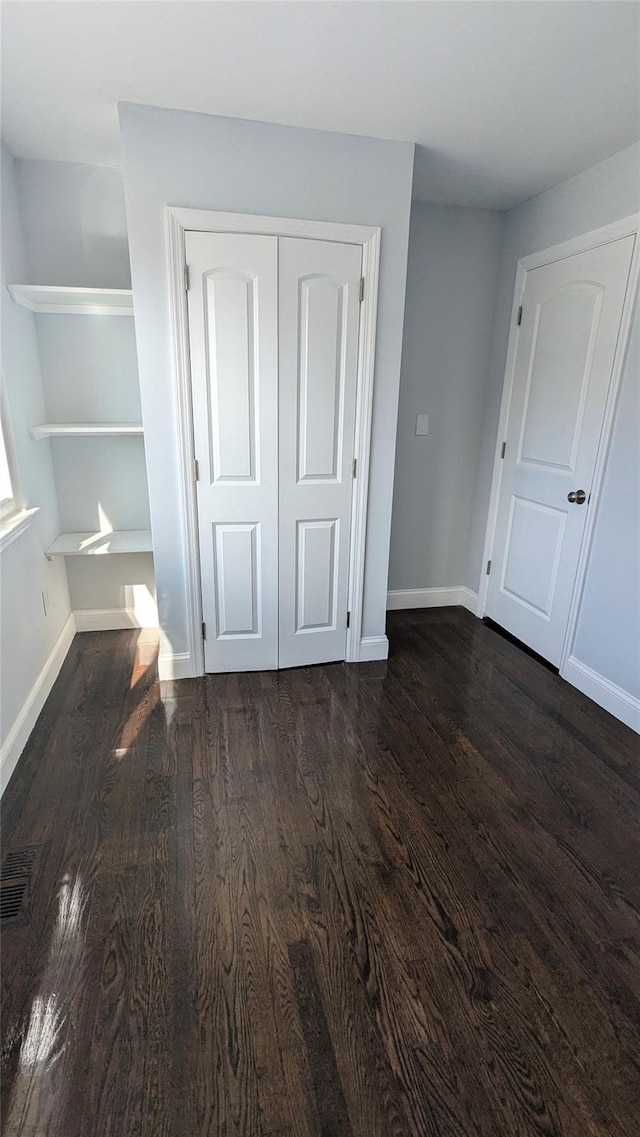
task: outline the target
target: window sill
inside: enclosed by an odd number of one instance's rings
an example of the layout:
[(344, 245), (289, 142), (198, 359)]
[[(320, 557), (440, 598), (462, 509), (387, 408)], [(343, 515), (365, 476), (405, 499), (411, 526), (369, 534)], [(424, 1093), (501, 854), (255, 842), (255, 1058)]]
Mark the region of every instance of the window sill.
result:
[(29, 509), (24, 509), (20, 511), (4, 521), (0, 522), (0, 551), (4, 550), (8, 546), (30, 527), (32, 518), (38, 511), (39, 506)]

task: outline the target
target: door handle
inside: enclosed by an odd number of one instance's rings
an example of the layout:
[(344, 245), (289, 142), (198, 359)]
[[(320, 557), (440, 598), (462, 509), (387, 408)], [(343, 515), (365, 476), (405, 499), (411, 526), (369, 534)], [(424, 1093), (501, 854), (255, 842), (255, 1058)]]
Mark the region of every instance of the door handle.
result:
[(567, 496), (567, 500), (571, 503), (575, 503), (581, 505), (586, 501), (586, 494), (584, 490), (580, 489), (576, 491), (569, 492)]

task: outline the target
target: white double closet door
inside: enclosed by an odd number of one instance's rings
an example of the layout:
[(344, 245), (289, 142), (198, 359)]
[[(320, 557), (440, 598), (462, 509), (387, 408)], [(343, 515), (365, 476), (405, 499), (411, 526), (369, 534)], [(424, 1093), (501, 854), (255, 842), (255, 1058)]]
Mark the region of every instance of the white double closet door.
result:
[(188, 305), (202, 604), (205, 633), (205, 667), (208, 672), (259, 670), (303, 665), (345, 659), (362, 247), (325, 241), (225, 233), (186, 233), (186, 255), (189, 277)]

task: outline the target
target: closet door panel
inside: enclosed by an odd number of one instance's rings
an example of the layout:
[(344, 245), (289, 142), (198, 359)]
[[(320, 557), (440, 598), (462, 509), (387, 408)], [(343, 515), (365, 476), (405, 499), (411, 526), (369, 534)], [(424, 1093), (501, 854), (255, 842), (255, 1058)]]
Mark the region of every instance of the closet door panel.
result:
[(257, 376), (259, 365), (256, 320), (258, 281), (243, 274), (222, 270), (213, 270), (205, 275), (204, 324), (207, 334), (208, 410), (208, 425), (211, 448), (210, 461), (213, 482), (255, 481), (257, 474), (256, 448)]
[(216, 610), (216, 625), (218, 638), (261, 636), (262, 612), (259, 566), (260, 560), (260, 524), (215, 523), (213, 527), (214, 555), (214, 583)]
[(298, 481), (319, 480), (335, 480), (339, 476), (340, 444), (340, 430), (343, 425), (345, 364), (343, 353), (347, 295), (347, 286), (334, 279), (316, 274), (299, 282), (299, 357), (297, 394), (298, 404)]
[(274, 669), (278, 664), (278, 360), (277, 355), (278, 243), (275, 237), (190, 232), (185, 236), (190, 285), (188, 299), (195, 456), (198, 463), (197, 497), (203, 618), (206, 626), (205, 667), (208, 672)]
[(281, 237), (279, 245), (279, 667), (298, 666), (345, 658), (350, 526), (353, 485), (352, 470), (357, 364), (361, 246)]
[(338, 581), (337, 563), (339, 519), (297, 520), (297, 562), (295, 574), (296, 596), (296, 612), (295, 633), (333, 630), (336, 625), (336, 596)]

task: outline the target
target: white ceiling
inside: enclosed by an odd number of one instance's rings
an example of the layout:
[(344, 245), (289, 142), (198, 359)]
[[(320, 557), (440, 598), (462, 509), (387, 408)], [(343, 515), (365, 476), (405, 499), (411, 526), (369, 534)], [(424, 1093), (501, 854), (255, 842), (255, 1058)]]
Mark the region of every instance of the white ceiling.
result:
[(119, 163), (117, 100), (418, 142), (414, 194), (423, 200), (498, 208), (508, 207), (624, 148), (639, 137), (639, 5), (633, 2), (527, 2), (322, 2), (210, 2), (67, 0), (6, 0), (3, 4), (3, 136), (15, 156), (115, 165)]

